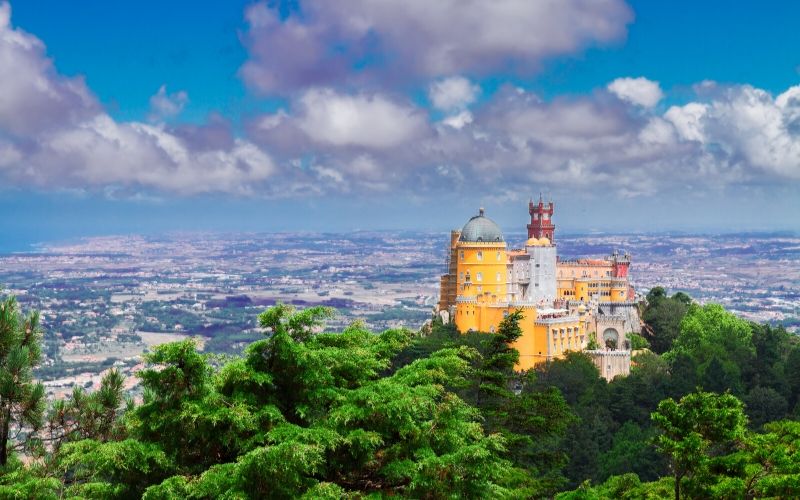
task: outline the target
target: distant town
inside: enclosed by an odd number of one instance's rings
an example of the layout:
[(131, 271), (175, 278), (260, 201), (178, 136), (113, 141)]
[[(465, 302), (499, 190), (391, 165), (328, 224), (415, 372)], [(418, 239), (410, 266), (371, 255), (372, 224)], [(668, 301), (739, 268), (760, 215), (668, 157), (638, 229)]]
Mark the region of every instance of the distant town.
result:
[[(333, 331), (359, 319), (376, 331), (392, 327), (420, 328), (431, 316), (439, 296), (439, 276), (444, 270), (449, 241), (448, 233), (384, 232), (357, 232), (345, 234), (184, 234), (164, 236), (111, 236), (42, 245), (35, 252), (0, 255), (0, 284), (3, 294), (15, 294), (25, 310), (40, 309), (44, 321), (46, 359), (38, 373), (51, 395), (63, 393), (77, 384), (89, 387), (99, 382), (100, 374), (114, 365), (124, 372), (132, 389), (145, 350), (166, 342), (193, 336), (206, 352), (228, 354), (239, 352), (242, 346), (261, 335), (256, 322), (257, 313), (279, 301), (299, 306), (325, 305), (337, 308), (339, 314), (327, 327)], [(800, 332), (800, 236), (776, 234), (702, 235), (564, 235), (558, 237), (558, 252), (561, 257), (606, 255), (614, 251), (631, 253), (630, 280), (640, 296), (659, 284), (671, 292), (684, 291), (700, 302), (717, 302), (746, 319), (784, 325), (789, 331)], [(522, 245), (527, 235), (508, 232), (506, 238), (510, 245)]]

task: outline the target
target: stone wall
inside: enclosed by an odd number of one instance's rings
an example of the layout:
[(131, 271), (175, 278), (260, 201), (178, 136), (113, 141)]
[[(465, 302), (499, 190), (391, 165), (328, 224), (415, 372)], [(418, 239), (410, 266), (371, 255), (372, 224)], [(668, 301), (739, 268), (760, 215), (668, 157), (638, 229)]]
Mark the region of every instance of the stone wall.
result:
[(585, 353), (590, 356), (600, 372), (601, 377), (609, 381), (618, 376), (626, 376), (630, 373), (631, 361), (631, 352), (626, 350), (586, 350)]

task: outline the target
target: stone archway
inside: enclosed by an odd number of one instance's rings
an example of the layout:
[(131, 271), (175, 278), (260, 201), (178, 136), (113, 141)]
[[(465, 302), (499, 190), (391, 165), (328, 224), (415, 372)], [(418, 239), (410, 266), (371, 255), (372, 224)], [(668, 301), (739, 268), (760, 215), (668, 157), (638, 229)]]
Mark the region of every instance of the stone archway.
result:
[(618, 349), (620, 337), (618, 331), (614, 328), (606, 328), (602, 334), (603, 344), (608, 348), (614, 350)]

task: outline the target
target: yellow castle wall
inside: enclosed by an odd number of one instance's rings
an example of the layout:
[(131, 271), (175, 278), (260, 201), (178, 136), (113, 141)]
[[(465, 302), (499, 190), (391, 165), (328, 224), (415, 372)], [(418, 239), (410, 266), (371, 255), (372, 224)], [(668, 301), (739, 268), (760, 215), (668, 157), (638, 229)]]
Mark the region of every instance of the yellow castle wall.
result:
[(507, 292), (507, 274), (508, 262), (505, 243), (498, 243), (458, 242), (456, 247), (457, 261), (456, 287), (458, 297), (472, 298), (487, 294), (490, 301), (505, 301)]

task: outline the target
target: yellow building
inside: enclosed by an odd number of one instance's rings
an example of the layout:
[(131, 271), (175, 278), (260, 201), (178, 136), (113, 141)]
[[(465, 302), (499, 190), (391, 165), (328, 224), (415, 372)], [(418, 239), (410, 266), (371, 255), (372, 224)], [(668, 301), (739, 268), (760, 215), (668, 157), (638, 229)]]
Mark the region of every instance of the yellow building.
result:
[[(460, 332), (495, 333), (506, 316), (514, 311), (521, 310), (523, 317), (519, 324), (523, 334), (514, 346), (520, 353), (517, 369), (527, 370), (543, 362), (562, 357), (569, 351), (585, 351), (598, 365), (601, 374), (608, 379), (629, 373), (630, 357), (626, 332), (638, 330), (640, 323), (633, 290), (628, 281), (630, 256), (615, 253), (603, 259), (559, 260), (556, 251), (553, 201), (545, 203), (540, 195), (539, 204), (529, 203), (531, 222), (528, 226), (528, 238), (521, 249), (508, 249), (500, 228), (480, 210), (462, 229), (452, 231), (448, 253), (447, 272), (441, 278), (441, 291), (438, 306), (442, 319), (453, 323)], [(603, 346), (598, 350), (586, 351), (591, 335)]]
[[(514, 346), (520, 353), (519, 369), (529, 369), (546, 360), (562, 356), (567, 350), (582, 350), (587, 343), (585, 315), (573, 313), (565, 309), (545, 308), (542, 315), (536, 310), (540, 304), (518, 299), (509, 295), (512, 289), (513, 267), (501, 230), (481, 209), (478, 214), (470, 219), (461, 231), (451, 231), (448, 272), (441, 277), (441, 290), (439, 308), (448, 312), (457, 329), (463, 333), (473, 331), (494, 333), (505, 316), (517, 310), (523, 311), (523, 319), (520, 323), (523, 334)], [(515, 252), (513, 259), (530, 259), (533, 249), (550, 245), (549, 240), (542, 238), (526, 245), (526, 250)]]
[(627, 275), (630, 262), (630, 256), (614, 253), (604, 259), (580, 259), (557, 262), (557, 283), (558, 297), (567, 300), (586, 302), (590, 301), (620, 303), (632, 301), (634, 293), (629, 284)]

